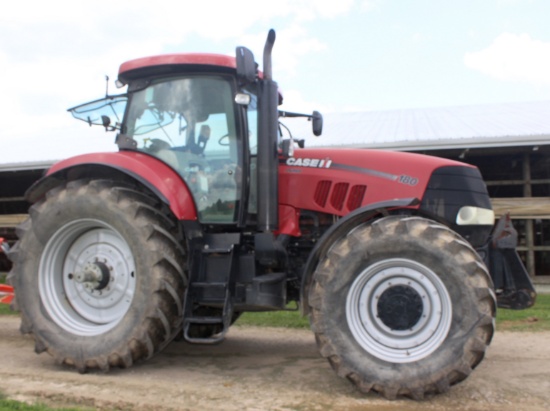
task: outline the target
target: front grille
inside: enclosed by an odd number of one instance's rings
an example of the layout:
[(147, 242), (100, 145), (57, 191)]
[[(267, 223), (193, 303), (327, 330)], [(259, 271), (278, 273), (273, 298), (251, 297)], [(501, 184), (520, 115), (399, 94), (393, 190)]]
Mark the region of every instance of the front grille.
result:
[(363, 201), (366, 191), (366, 185), (356, 185), (352, 187), (347, 203), (347, 207), (350, 212), (360, 207)]
[(334, 187), (331, 197), (331, 206), (338, 210), (342, 210), (346, 197), (349, 187), (349, 183), (337, 183)]
[(335, 183), (329, 180), (320, 180), (317, 184), (314, 194), (314, 202), (322, 208), (327, 208), (328, 206), (327, 212), (334, 212), (333, 208), (339, 211), (352, 211), (360, 207), (363, 202), (367, 187), (364, 185), (355, 185), (350, 188), (350, 184), (345, 182)]

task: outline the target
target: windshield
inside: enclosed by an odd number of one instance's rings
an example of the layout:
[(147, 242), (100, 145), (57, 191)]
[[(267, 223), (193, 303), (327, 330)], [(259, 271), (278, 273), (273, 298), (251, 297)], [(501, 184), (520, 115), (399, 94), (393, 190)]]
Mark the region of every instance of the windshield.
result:
[(110, 96), (74, 107), (68, 110), (75, 118), (84, 121), (90, 125), (99, 125), (107, 127), (111, 130), (120, 129), (122, 122), (122, 120), (128, 98), (126, 94), (121, 94), (123, 95)]
[(193, 194), (199, 213), (199, 217), (203, 222), (224, 223), (235, 221), (241, 185), (239, 180), (241, 176), (239, 165), (242, 159), (235, 119), (233, 93), (230, 81), (222, 76), (206, 75), (198, 75), (157, 80), (150, 83), (148, 87), (131, 93), (122, 132), (137, 143), (137, 150), (155, 156), (173, 168), (185, 179)]

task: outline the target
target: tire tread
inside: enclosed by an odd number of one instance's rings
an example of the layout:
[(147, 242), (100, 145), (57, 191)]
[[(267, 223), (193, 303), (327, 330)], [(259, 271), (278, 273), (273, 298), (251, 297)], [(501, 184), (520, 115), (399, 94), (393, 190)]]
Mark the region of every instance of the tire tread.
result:
[[(471, 245), (447, 227), (420, 217), (387, 217), (356, 228), (333, 244), (324, 258), (319, 263), (308, 291), (308, 299), (311, 327), (314, 332), (321, 356), (326, 358), (339, 376), (345, 377), (354, 383), (361, 392), (374, 391), (389, 399), (405, 396), (415, 399), (423, 399), (426, 394), (447, 392), (449, 387), (465, 379), (481, 361), (494, 333), (494, 318), (496, 310), (496, 302), (489, 274)], [(400, 235), (407, 234), (435, 242), (457, 256), (458, 261), (466, 266), (470, 274), (464, 281), (475, 286), (479, 309), (479, 320), (475, 326), (479, 333), (471, 332), (461, 360), (448, 366), (431, 380), (422, 382), (410, 381), (406, 384), (400, 385), (385, 381), (365, 379), (361, 374), (346, 365), (339, 353), (336, 343), (326, 336), (322, 308), (329, 291), (334, 292), (333, 284), (340, 282), (338, 278), (342, 274), (336, 270), (337, 265), (351, 254), (365, 253), (365, 246), (371, 239), (387, 236), (394, 233)]]
[[(68, 197), (85, 198), (91, 196), (101, 196), (104, 202), (123, 209), (145, 235), (154, 262), (152, 271), (154, 287), (149, 291), (153, 301), (147, 308), (149, 313), (146, 319), (126, 341), (121, 341), (116, 350), (95, 356), (83, 358), (68, 354), (64, 347), (51, 346), (44, 331), (34, 325), (34, 320), (30, 319), (23, 309), (21, 320), (21, 333), (33, 333), (35, 340), (35, 349), (37, 353), (48, 351), (57, 362), (72, 365), (80, 372), (96, 368), (106, 372), (112, 367), (128, 368), (140, 360), (149, 358), (158, 352), (171, 341), (181, 330), (182, 303), (178, 297), (182, 298), (186, 282), (185, 263), (184, 265), (185, 251), (183, 247), (176, 239), (175, 229), (177, 225), (174, 219), (160, 211), (160, 202), (133, 185), (118, 183), (108, 180), (92, 180), (85, 179), (68, 182), (65, 186), (57, 187), (49, 191), (46, 196), (31, 207), (29, 213), (30, 217), (18, 226), (16, 231), (19, 238), (10, 257), (14, 263), (13, 268), (9, 275), (9, 280), (17, 289), (20, 285), (18, 269), (28, 254), (34, 251), (25, 249), (25, 238), (34, 228), (35, 222), (40, 220), (42, 211), (52, 203), (62, 201)], [(21, 288), (18, 293), (25, 292)]]

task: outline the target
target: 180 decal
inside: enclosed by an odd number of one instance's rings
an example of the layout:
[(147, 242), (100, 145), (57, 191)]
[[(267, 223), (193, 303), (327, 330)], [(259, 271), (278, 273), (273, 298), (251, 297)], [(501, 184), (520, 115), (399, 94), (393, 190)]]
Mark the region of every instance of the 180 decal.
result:
[(413, 186), (417, 185), (419, 180), (417, 178), (406, 175), (401, 175), (398, 180), (399, 183), (408, 185)]

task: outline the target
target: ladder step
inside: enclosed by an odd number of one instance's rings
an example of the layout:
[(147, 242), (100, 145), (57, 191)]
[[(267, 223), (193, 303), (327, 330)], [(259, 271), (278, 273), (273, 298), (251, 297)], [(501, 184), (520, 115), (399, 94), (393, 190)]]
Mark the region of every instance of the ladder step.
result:
[[(184, 338), (187, 342), (195, 344), (215, 344), (219, 343), (223, 341), (228, 330), (228, 326), (225, 325), (222, 317), (192, 317), (185, 320), (184, 327)], [(191, 324), (198, 325), (208, 325), (221, 324), (222, 326), (221, 331), (217, 334), (206, 337), (192, 337), (189, 335)]]
[(213, 287), (221, 287), (225, 288), (227, 284), (226, 282), (193, 282), (188, 285), (191, 287), (198, 287), (202, 288)]
[[(196, 245), (193, 249), (193, 260), (190, 272), (190, 281), (184, 297), (184, 317), (183, 335), (184, 339), (191, 343), (213, 344), (223, 341), (230, 325), (233, 314), (233, 302), (235, 290), (233, 284), (233, 277), (235, 273), (235, 245), (239, 245), (241, 240), (240, 234), (206, 234), (203, 239), (197, 240)], [(214, 312), (209, 315), (200, 315), (200, 307), (209, 305), (217, 308), (221, 313)]]
[(231, 253), (233, 249), (233, 245), (229, 246), (231, 247), (218, 248), (220, 247), (214, 248), (202, 248), (201, 251), (204, 254), (216, 254), (214, 253), (221, 254), (227, 254)]
[(187, 318), (186, 317), (185, 322), (189, 324), (223, 324), (223, 318), (221, 317), (210, 317), (204, 316), (202, 317), (193, 317)]

